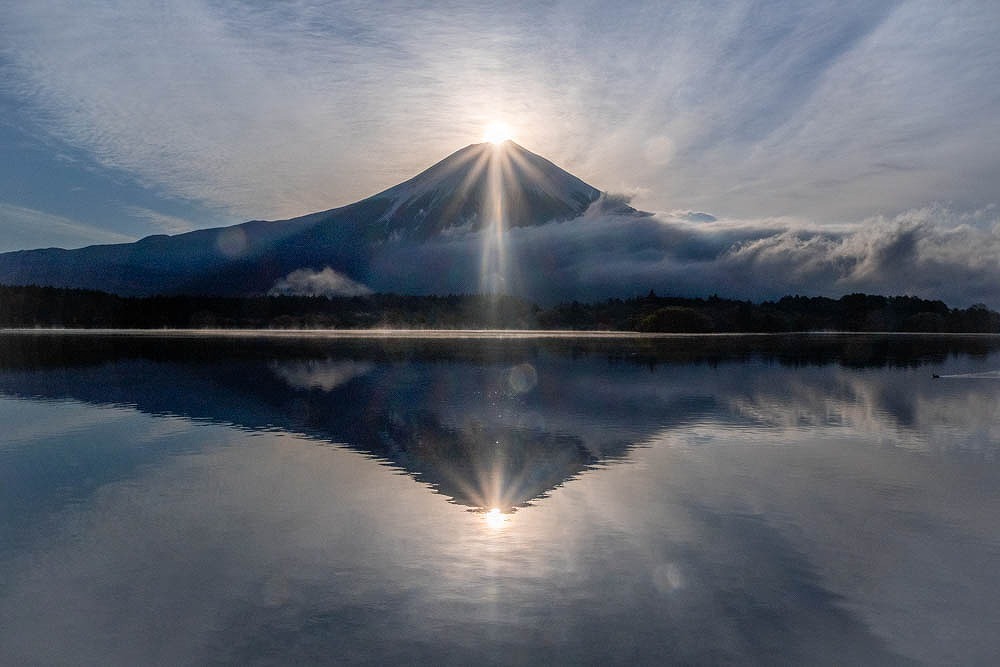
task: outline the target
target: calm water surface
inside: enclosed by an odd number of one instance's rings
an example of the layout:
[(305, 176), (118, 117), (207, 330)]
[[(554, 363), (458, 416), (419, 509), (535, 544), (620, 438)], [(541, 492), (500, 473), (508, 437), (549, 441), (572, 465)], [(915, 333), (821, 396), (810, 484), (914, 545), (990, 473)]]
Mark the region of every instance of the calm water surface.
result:
[(302, 664), (306, 663), (551, 664), (996, 664), (1000, 640), (1000, 338), (833, 336), (600, 340), (359, 340), (0, 333), (0, 664)]

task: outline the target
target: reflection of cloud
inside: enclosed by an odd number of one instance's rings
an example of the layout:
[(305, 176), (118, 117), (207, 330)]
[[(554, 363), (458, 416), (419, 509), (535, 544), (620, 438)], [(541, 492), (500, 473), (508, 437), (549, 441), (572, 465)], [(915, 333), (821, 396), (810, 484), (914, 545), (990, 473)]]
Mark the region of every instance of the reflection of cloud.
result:
[[(21, 399), (16, 404), (16, 410), (23, 419), (14, 424), (6, 425), (0, 445), (0, 450), (21, 445), (26, 442), (42, 440), (68, 440), (96, 424), (105, 424), (124, 417), (126, 410), (117, 407), (69, 405), (53, 415), (52, 403)], [(0, 392), (0, 401), (12, 400), (4, 393)]]
[[(41, 474), (36, 495), (45, 539), (4, 542), (0, 568), (7, 582), (0, 600), (0, 663), (249, 663), (278, 649), (286, 663), (345, 650), (375, 662), (392, 662), (419, 645), (424, 662), (476, 662), (485, 649), (508, 650), (513, 635), (519, 650), (573, 662), (630, 655), (639, 662), (809, 663), (833, 654), (853, 664), (886, 664), (903, 655), (933, 663), (987, 664), (998, 646), (991, 624), (998, 584), (994, 575), (997, 484), (995, 425), (1000, 388), (990, 381), (932, 379), (928, 367), (782, 366), (772, 358), (647, 366), (602, 354), (518, 354), (505, 345), (497, 358), (400, 353), (340, 396), (295, 392), (268, 375), (265, 357), (230, 359), (202, 351), (206, 362), (137, 362), (107, 352), (114, 362), (3, 373), (10, 393), (133, 405), (146, 414), (94, 409), (68, 400), (44, 404), (62, 424), (130, 413), (120, 429), (89, 429), (80, 442), (118, 443), (118, 447), (59, 447), (59, 455), (28, 459), (34, 471), (67, 468), (64, 484), (118, 464), (119, 474), (73, 493), (73, 503), (45, 503), (66, 493)], [(456, 484), (490, 483), (495, 469), (523, 475), (522, 483), (551, 487), (545, 472), (588, 461), (565, 456), (589, 432), (598, 441), (643, 442), (628, 451), (629, 465), (597, 466), (510, 517), (499, 543), (481, 530), (481, 519), (443, 502), (431, 462), (470, 462), (450, 469)], [(269, 367), (290, 386), (323, 386), (368, 363), (356, 346), (347, 357), (275, 363)], [(5, 457), (26, 457), (38, 450), (24, 426), (43, 417), (42, 404), (5, 401), (4, 423), (23, 438)], [(345, 442), (367, 455), (379, 437), (395, 446), (392, 471), (328, 442)], [(998, 367), (991, 359), (961, 354), (940, 360), (944, 372)], [(154, 430), (166, 414), (198, 417), (197, 429), (177, 416), (143, 448), (133, 447), (132, 434)], [(547, 429), (503, 428), (530, 411), (540, 415)], [(457, 628), (428, 642), (423, 616), (431, 608), (433, 624)], [(132, 463), (136, 450), (171, 455)], [(386, 348), (375, 345), (372, 357), (385, 360)]]
[[(891, 219), (877, 218), (854, 225), (825, 226), (787, 219), (761, 220), (717, 220), (707, 224), (708, 214), (686, 212), (649, 217), (588, 214), (574, 220), (509, 230), (508, 251), (522, 266), (521, 292), (539, 300), (598, 299), (643, 294), (651, 288), (662, 294), (701, 296), (717, 293), (728, 297), (762, 299), (797, 293), (837, 296), (854, 291), (889, 294), (904, 292), (927, 298), (940, 298), (962, 308), (978, 301), (1000, 306), (1000, 214), (991, 209), (961, 215), (940, 207), (911, 211)], [(422, 245), (387, 244), (375, 259), (370, 279), (375, 289), (450, 292), (460, 292), (479, 261), (481, 233), (470, 233), (432, 241)], [(441, 272), (413, 272), (410, 267), (423, 265), (447, 267)]]
[[(286, 663), (335, 652), (385, 664), (419, 646), (426, 663), (445, 656), (466, 664), (490, 651), (510, 651), (505, 637), (497, 641), (496, 622), (517, 637), (518, 650), (575, 663), (629, 655), (638, 661), (803, 663), (829, 654), (850, 655), (853, 663), (890, 663), (899, 655), (981, 657), (991, 645), (969, 613), (989, 613), (989, 591), (966, 603), (939, 636), (940, 613), (927, 606), (934, 595), (949, 614), (986, 569), (960, 567), (983, 550), (947, 540), (929, 545), (909, 536), (884, 496), (864, 484), (885, 475), (917, 497), (933, 466), (896, 460), (889, 449), (805, 444), (797, 432), (773, 431), (782, 448), (707, 423), (677, 429), (636, 455), (636, 463), (589, 474), (508, 520), (500, 545), (481, 529), (479, 518), (439, 501), (425, 487), (338, 447), (317, 447), (296, 436), (263, 432), (253, 438), (216, 424), (187, 431), (185, 451), (137, 471), (48, 519), (46, 540), (20, 549), (2, 563), (12, 573), (0, 602), (0, 659), (13, 664), (42, 663), (249, 663), (278, 649)], [(983, 533), (973, 520), (940, 516), (933, 505), (948, 485), (938, 482), (927, 499), (913, 498), (922, 518)], [(428, 608), (434, 628), (445, 623), (460, 630), (437, 636), (427, 649)], [(691, 438), (698, 447), (674, 446)]]
[(724, 397), (732, 414), (767, 429), (790, 430), (809, 428), (837, 428), (864, 435), (883, 445), (936, 454), (956, 452), (992, 459), (998, 454), (994, 443), (1000, 442), (1000, 425), (994, 417), (1000, 407), (1000, 392), (991, 387), (950, 387), (946, 392), (938, 390), (940, 383), (925, 373), (913, 377), (899, 372), (877, 381), (854, 372), (838, 371), (815, 375), (802, 372), (788, 375), (782, 382), (764, 381), (753, 382), (743, 391), (734, 391)]
[(283, 278), (277, 281), (268, 293), (272, 295), (325, 296), (359, 296), (370, 294), (372, 290), (327, 266), (320, 271), (304, 268), (293, 271)]
[[(250, 441), (228, 429), (211, 427), (185, 435), (189, 451), (140, 469), (139, 478), (107, 483), (85, 501), (50, 516), (46, 542), (3, 557), (4, 593), (0, 598), (0, 661), (4, 664), (153, 664), (254, 663), (254, 642), (278, 640), (272, 622), (288, 623), (290, 614), (318, 612), (356, 621), (359, 607), (383, 594), (390, 598), (407, 583), (400, 567), (391, 567), (403, 554), (378, 532), (358, 531), (357, 525), (391, 525), (403, 519), (416, 526), (428, 506), (441, 505), (419, 488), (361, 458), (333, 448), (316, 448), (290, 436), (263, 435)], [(346, 498), (375, 488), (402, 502), (387, 518), (383, 503), (352, 505)], [(368, 569), (374, 560), (383, 570), (370, 588), (343, 573)], [(284, 661), (309, 662), (307, 648), (286, 646)], [(317, 628), (313, 640), (345, 636)], [(320, 590), (337, 590), (336, 600), (324, 600)], [(256, 619), (248, 628), (243, 613), (249, 613)], [(296, 630), (312, 625), (292, 619)], [(403, 525), (389, 531), (405, 535)], [(255, 449), (247, 458), (247, 445)]]
[[(890, 647), (911, 658), (932, 664), (988, 662), (996, 640), (982, 620), (996, 617), (993, 608), (998, 587), (994, 577), (975, 574), (973, 562), (988, 569), (997, 516), (989, 509), (998, 499), (993, 472), (983, 477), (975, 464), (963, 465), (960, 458), (944, 458), (911, 451), (911, 444), (923, 431), (897, 431), (890, 423), (884, 433), (861, 431), (848, 425), (776, 426), (760, 429), (734, 429), (706, 424), (663, 431), (640, 456), (645, 465), (667, 467), (673, 472), (671, 494), (697, 500), (693, 511), (724, 516), (754, 516), (788, 540), (787, 552), (807, 554), (810, 567), (822, 576), (825, 589), (837, 595), (875, 635), (887, 638)], [(964, 430), (959, 418), (951, 429)]]
[(370, 372), (373, 367), (372, 363), (355, 361), (326, 359), (290, 362), (273, 361), (270, 367), (275, 374), (293, 388), (306, 389), (316, 388), (328, 392), (354, 379)]

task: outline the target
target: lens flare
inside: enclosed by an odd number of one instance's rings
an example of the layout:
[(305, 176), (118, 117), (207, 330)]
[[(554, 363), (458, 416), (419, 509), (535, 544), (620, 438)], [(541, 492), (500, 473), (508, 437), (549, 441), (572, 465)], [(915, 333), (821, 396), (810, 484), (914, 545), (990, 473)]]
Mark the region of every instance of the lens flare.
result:
[(487, 164), (487, 186), (485, 208), (486, 223), (483, 230), (483, 243), (480, 272), (480, 285), (481, 293), (497, 295), (511, 292), (511, 287), (508, 283), (504, 189), (504, 162), (507, 158), (502, 151), (492, 151)]

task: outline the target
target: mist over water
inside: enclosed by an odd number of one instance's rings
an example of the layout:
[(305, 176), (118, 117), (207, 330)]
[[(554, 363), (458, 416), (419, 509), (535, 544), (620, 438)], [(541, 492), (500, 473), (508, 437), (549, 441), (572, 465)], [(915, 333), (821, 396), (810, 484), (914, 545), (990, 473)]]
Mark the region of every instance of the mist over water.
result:
[(843, 336), (674, 337), (661, 339), (383, 339), (109, 336), (2, 334), (0, 343), (0, 664), (92, 664), (510, 663), (984, 664), (996, 656), (1000, 496), (1000, 340), (993, 337)]

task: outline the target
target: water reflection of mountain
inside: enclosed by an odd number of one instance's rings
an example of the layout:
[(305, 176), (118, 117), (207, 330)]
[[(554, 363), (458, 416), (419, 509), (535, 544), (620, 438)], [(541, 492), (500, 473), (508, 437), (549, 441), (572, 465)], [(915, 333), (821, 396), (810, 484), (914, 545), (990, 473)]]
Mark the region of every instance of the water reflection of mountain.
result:
[[(535, 388), (526, 376), (530, 364), (510, 365), (504, 355), (485, 365), (446, 360), (448, 356), (415, 354), (392, 345), (367, 348), (369, 359), (322, 356), (338, 353), (322, 346), (273, 346), (256, 341), (141, 340), (117, 338), (36, 338), (4, 339), (0, 393), (26, 398), (71, 399), (95, 404), (131, 406), (145, 413), (227, 423), (251, 430), (277, 428), (344, 445), (397, 467), (459, 503), (476, 508), (498, 507), (510, 509), (542, 496), (603, 458), (621, 456), (631, 443), (614, 433), (584, 440), (579, 433), (547, 428), (537, 408), (529, 408), (524, 396)], [(346, 351), (356, 355), (363, 351), (350, 343)]]
[(350, 340), (231, 337), (150, 337), (14, 334), (0, 336), (0, 394), (132, 406), (143, 412), (227, 423), (251, 430), (277, 428), (344, 445), (395, 466), (461, 504), (476, 508), (520, 506), (542, 496), (600, 461), (623, 457), (630, 447), (668, 428), (704, 420), (726, 423), (771, 423), (791, 419), (859, 419), (874, 414), (903, 426), (915, 420), (916, 403), (929, 389), (930, 375), (878, 377), (852, 375), (847, 382), (818, 367), (834, 363), (851, 368), (912, 367), (989, 354), (1000, 346), (996, 338), (839, 336), (670, 338), (657, 340)]

